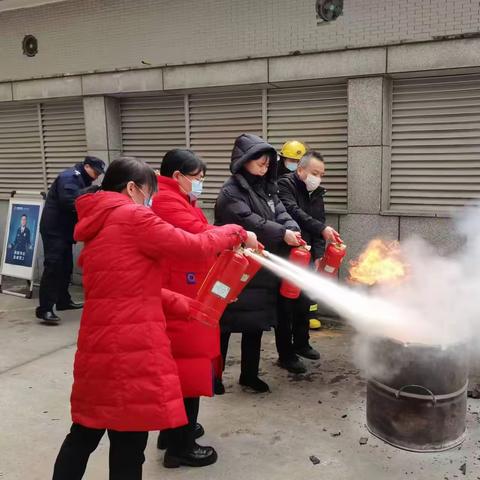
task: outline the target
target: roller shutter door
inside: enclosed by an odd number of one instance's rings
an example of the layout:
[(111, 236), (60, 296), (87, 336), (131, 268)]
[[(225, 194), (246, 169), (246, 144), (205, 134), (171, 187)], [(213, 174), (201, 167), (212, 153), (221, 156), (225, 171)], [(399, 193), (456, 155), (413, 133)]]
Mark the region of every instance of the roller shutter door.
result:
[(346, 82), (336, 84), (306, 87), (281, 88), (268, 90), (267, 122), (268, 128), (268, 141), (278, 149), (289, 139), (296, 139), (307, 143), (310, 148), (318, 149), (325, 158), (326, 166), (326, 175), (324, 179), (324, 184), (328, 191), (326, 198), (326, 203), (329, 211), (345, 211), (347, 207), (347, 117), (348, 106)]
[(30, 103), (24, 104), (5, 103), (0, 105), (0, 195), (7, 196), (13, 190), (20, 190), (45, 191), (42, 161), (41, 139), (39, 125), (38, 105)]
[(437, 77), (401, 79), (393, 80), (392, 122), (392, 146), (389, 191), (389, 210), (397, 212), (407, 212), (433, 214), (449, 213), (470, 202), (480, 198), (480, 74)]
[(257, 90), (247, 91), (207, 93), (189, 95), (190, 147), (202, 157), (208, 163), (208, 170), (202, 197), (203, 204), (213, 204), (217, 198), (219, 189), (230, 174), (229, 168), (232, 149), (235, 138), (242, 133), (251, 133), (262, 136), (262, 90)]
[(87, 150), (84, 118), (83, 103), (81, 99), (59, 101), (48, 103), (43, 103), (40, 105), (41, 113), (41, 123), (46, 171), (48, 186), (52, 183), (60, 172), (78, 163), (83, 161)]
[(158, 96), (123, 98), (121, 102), (121, 121), (123, 154), (141, 158), (150, 163), (153, 167), (158, 168), (162, 158), (167, 151), (176, 147), (181, 148), (186, 146), (186, 128), (184, 102), (184, 95), (174, 95), (170, 96)]

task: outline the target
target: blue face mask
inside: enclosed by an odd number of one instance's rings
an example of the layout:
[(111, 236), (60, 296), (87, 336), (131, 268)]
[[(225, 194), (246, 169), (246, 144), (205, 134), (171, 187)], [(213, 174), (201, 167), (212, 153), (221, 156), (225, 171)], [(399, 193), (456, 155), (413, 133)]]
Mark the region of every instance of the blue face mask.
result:
[(189, 191), (189, 195), (191, 199), (198, 199), (202, 193), (203, 187), (203, 182), (202, 182), (198, 180), (194, 180), (190, 183), (192, 183), (192, 189), (190, 193)]
[(295, 172), (298, 164), (295, 162), (286, 162), (285, 165), (288, 170), (292, 172)]
[(152, 208), (153, 198), (151, 195), (148, 198), (145, 193), (139, 186), (135, 184), (136, 187), (144, 197), (143, 205), (148, 208)]

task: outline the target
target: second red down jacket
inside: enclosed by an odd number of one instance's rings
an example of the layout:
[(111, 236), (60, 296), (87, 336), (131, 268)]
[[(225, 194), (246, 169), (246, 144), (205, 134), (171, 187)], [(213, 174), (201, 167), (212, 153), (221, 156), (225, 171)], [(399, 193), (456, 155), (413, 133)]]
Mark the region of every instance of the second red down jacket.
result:
[[(213, 396), (213, 368), (217, 376), (221, 376), (221, 368), (220, 335), (219, 328), (200, 323), (186, 323), (181, 315), (167, 314), (167, 333), (172, 344), (172, 352), (178, 368), (183, 397)], [(162, 219), (181, 229), (193, 234), (200, 234), (204, 232), (213, 231), (217, 228), (209, 224), (201, 209), (189, 200), (188, 196), (181, 191), (177, 182), (170, 177), (158, 176), (158, 183), (159, 189), (153, 200), (152, 210)], [(165, 259), (164, 277), (163, 281), (166, 288), (190, 297), (195, 297), (207, 274), (216, 259), (216, 254), (208, 254), (200, 255), (194, 260), (185, 256), (183, 250), (179, 248), (177, 256)], [(243, 228), (236, 225), (226, 225), (225, 227), (232, 233), (243, 231)]]

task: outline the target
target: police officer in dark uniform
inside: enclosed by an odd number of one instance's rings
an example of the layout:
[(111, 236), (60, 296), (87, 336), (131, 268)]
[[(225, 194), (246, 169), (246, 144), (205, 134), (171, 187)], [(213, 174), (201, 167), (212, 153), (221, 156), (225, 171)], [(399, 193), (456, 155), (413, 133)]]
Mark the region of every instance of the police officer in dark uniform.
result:
[(75, 200), (82, 192), (86, 188), (105, 171), (105, 162), (95, 157), (87, 156), (84, 161), (60, 173), (49, 190), (41, 218), (40, 227), (44, 249), (44, 270), (40, 285), (40, 304), (36, 310), (36, 317), (47, 323), (56, 324), (61, 320), (53, 311), (55, 304), (57, 311), (83, 308), (82, 304), (74, 303), (71, 298), (68, 289), (73, 269), (73, 254), (72, 249), (74, 241), (73, 234), (77, 218), (75, 207)]

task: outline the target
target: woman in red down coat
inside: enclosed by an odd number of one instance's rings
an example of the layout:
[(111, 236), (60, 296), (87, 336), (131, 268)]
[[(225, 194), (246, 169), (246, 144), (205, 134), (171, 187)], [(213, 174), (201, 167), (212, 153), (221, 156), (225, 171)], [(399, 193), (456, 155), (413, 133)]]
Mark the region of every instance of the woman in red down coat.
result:
[[(181, 316), (167, 315), (167, 333), (172, 344), (172, 353), (177, 365), (189, 423), (184, 427), (162, 432), (158, 440), (158, 449), (166, 448), (165, 463), (168, 467), (172, 455), (180, 459), (181, 464), (193, 466), (205, 466), (215, 462), (218, 456), (213, 448), (200, 446), (194, 441), (204, 433), (203, 427), (197, 423), (200, 396), (213, 396), (214, 378), (221, 378), (222, 364), (219, 328), (197, 322), (193, 324), (186, 323)], [(194, 234), (199, 234), (216, 228), (209, 224), (201, 209), (197, 205), (197, 199), (201, 192), (206, 166), (203, 162), (193, 151), (185, 149), (175, 149), (166, 153), (162, 161), (160, 173), (158, 177), (158, 193), (154, 196), (152, 209), (159, 217), (177, 227)], [(216, 259), (216, 255), (198, 257), (195, 261), (185, 259), (181, 253), (176, 257), (167, 258), (163, 283), (166, 288), (194, 298)]]
[(71, 399), (73, 425), (63, 444), (55, 464), (53, 480), (78, 480), (82, 478), (90, 455), (96, 448), (106, 429), (110, 439), (110, 480), (141, 480), (148, 431), (178, 427), (187, 422), (178, 374), (165, 328), (165, 315), (181, 315), (185, 323), (204, 321), (209, 315), (198, 302), (162, 288), (163, 261), (178, 254), (179, 249), (185, 258), (195, 259), (204, 255), (210, 257), (247, 239), (247, 232), (235, 226), (212, 230), (200, 235), (192, 235), (175, 228), (159, 218), (148, 208), (157, 183), (153, 170), (141, 160), (126, 157), (113, 161), (107, 171), (100, 191), (81, 196), (76, 203), (79, 220), (75, 230), (75, 239), (85, 243), (80, 259), (84, 275), (85, 305), (81, 321), (74, 367), (74, 380)]

